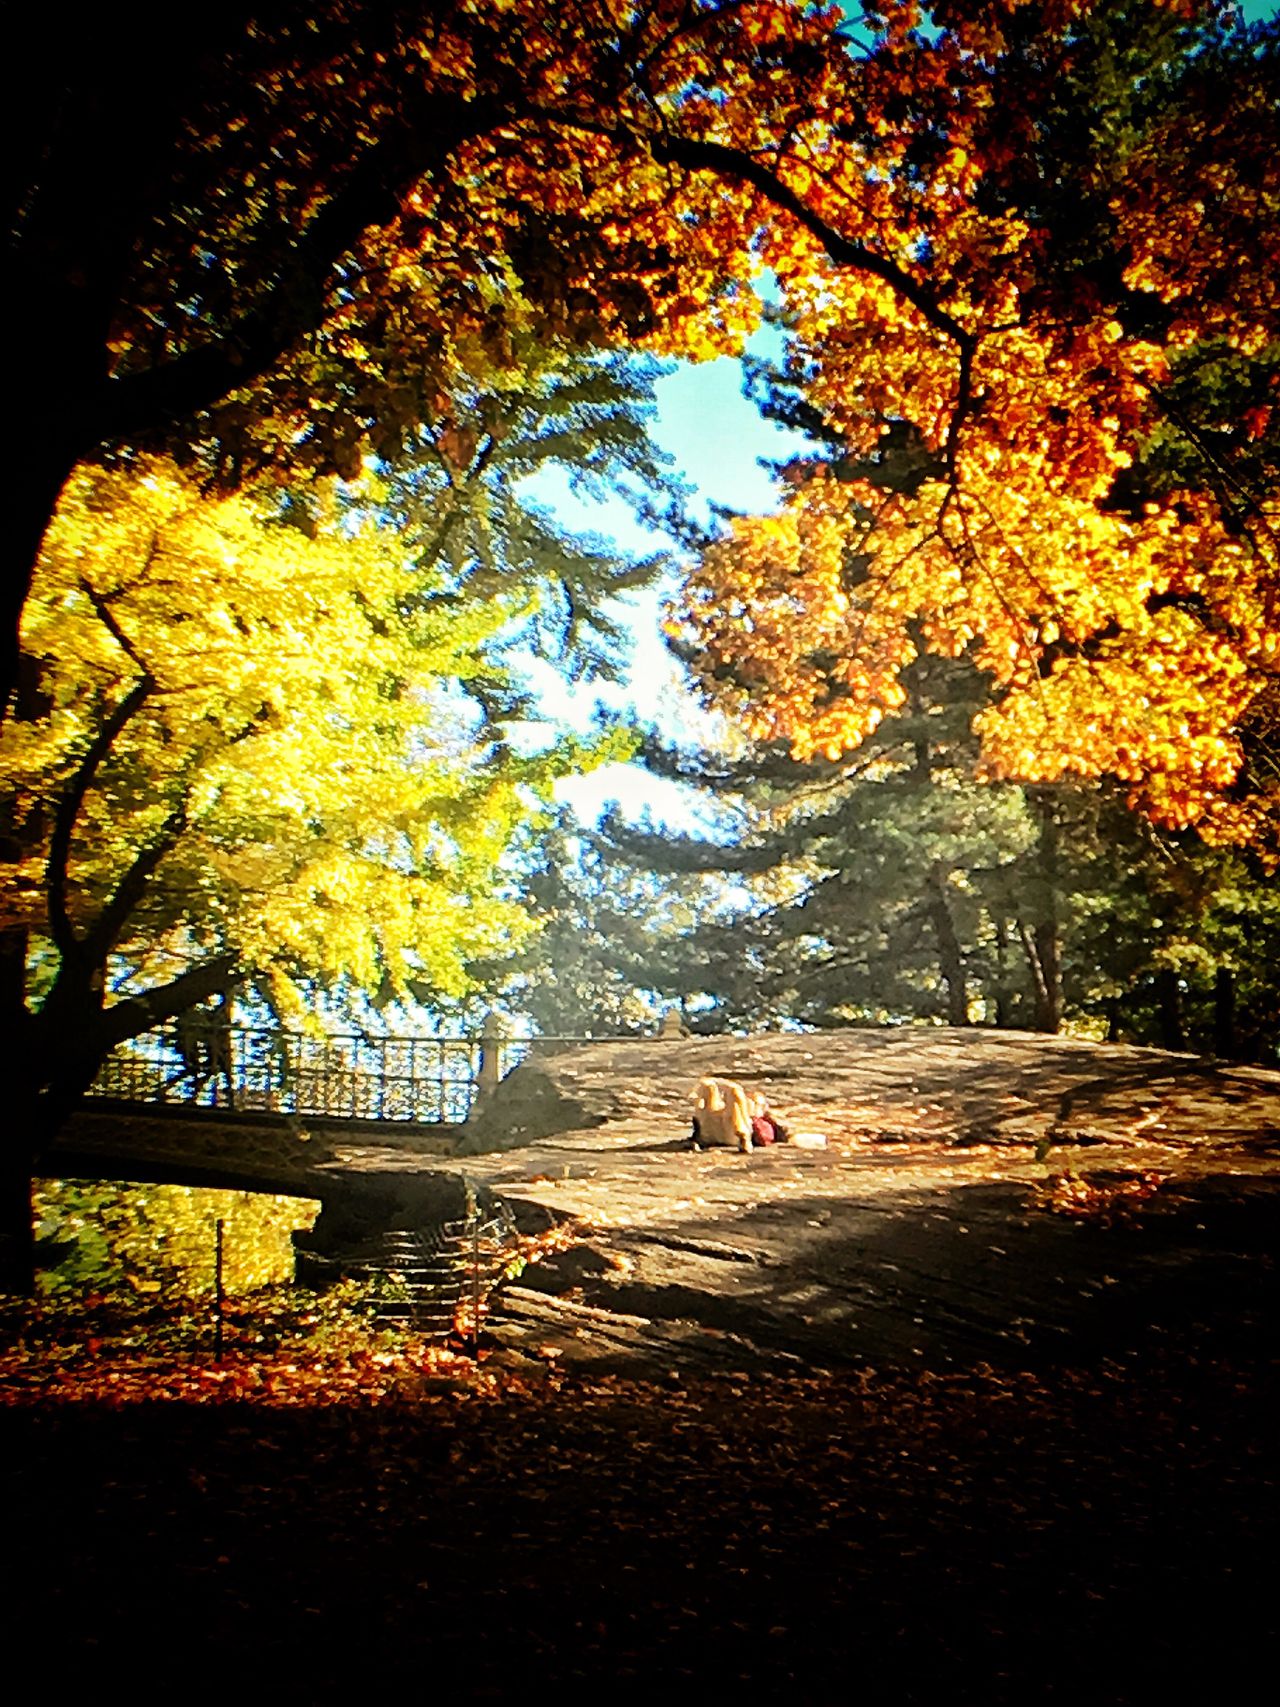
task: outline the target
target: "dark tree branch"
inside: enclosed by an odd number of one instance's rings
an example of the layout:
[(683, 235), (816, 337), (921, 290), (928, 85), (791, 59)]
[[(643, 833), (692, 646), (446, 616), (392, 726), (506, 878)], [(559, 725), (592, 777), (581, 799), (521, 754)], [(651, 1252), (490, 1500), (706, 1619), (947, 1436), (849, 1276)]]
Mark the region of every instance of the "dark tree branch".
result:
[(956, 346), (958, 364), (955, 403), (942, 449), (950, 484), (955, 485), (959, 435), (973, 401), (973, 366), (979, 339), (937, 301), (936, 296), (902, 267), (857, 241), (845, 237), (780, 179), (775, 170), (742, 151), (714, 142), (669, 137), (656, 139), (650, 144), (655, 157), (697, 171), (711, 171), (720, 177), (748, 184), (812, 235), (835, 263), (880, 279), (920, 313), (927, 323)]
[(75, 957), (81, 948), (72, 926), (67, 903), (70, 851), (77, 819), (99, 768), (120, 734), (155, 689), (157, 683), (149, 673), (144, 673), (108, 717), (87, 749), (59, 801), (54, 822), (46, 871), (46, 895), (51, 938), (63, 961)]
[[(45, 1150), (87, 1093), (111, 1048), (189, 1009), (210, 996), (228, 993), (240, 979), (233, 955), (223, 954), (172, 979), (168, 984), (124, 1000), (107, 1009), (87, 1012), (78, 1004), (69, 1009), (52, 998), (32, 1021), (30, 1056), (27, 1062), (29, 1141), (36, 1156)], [(30, 1068), (35, 1063), (34, 1085)]]
[(81, 951), (99, 962), (104, 962), (124, 926), (142, 898), (148, 884), (162, 860), (175, 846), (188, 826), (187, 800), (185, 796), (171, 811), (156, 837), (137, 854), (96, 921), (86, 934), (81, 944)]
[(745, 843), (721, 843), (695, 836), (658, 834), (634, 828), (619, 816), (609, 814), (602, 822), (600, 833), (591, 838), (601, 850), (633, 866), (687, 874), (732, 872), (750, 874), (771, 870), (779, 861), (779, 854), (773, 846)]
[[(101, 621), (116, 642), (138, 669), (144, 677), (150, 674), (147, 666), (128, 637), (121, 628), (105, 598), (82, 576), (80, 580), (80, 586)], [(143, 574), (151, 568), (158, 551), (158, 536), (153, 536)]]
[(430, 104), (406, 113), (397, 128), (369, 151), (298, 239), (289, 262), (259, 305), (240, 316), (222, 336), (154, 368), (103, 382), (90, 409), (89, 436), (92, 444), (127, 437), (166, 421), (186, 420), (268, 373), (300, 338), (321, 328), (328, 312), (326, 293), (334, 266), (369, 230), (392, 223), (402, 212), (404, 198), (413, 183), (446, 161), (462, 143), (495, 127), (503, 114), (492, 101), (450, 102), (436, 94)]
[(445, 466), (450, 486), (450, 503), (442, 506), (443, 516), (417, 561), (426, 568), (434, 565), (443, 551), (458, 515), (458, 500), (460, 491), (468, 489), (482, 477), (497, 448), (498, 438), (490, 433), (483, 447), (459, 482), (454, 480)]
[(971, 331), (938, 303), (934, 295), (900, 266), (859, 242), (845, 237), (778, 178), (774, 170), (743, 151), (718, 143), (674, 137), (653, 138), (649, 144), (656, 159), (751, 185), (776, 207), (789, 214), (819, 242), (835, 263), (878, 277), (920, 312), (928, 323), (954, 343), (961, 352), (972, 349), (976, 341)]
[(102, 1053), (173, 1018), (212, 996), (228, 994), (243, 979), (234, 956), (228, 953), (185, 971), (166, 984), (136, 996), (130, 996), (105, 1009), (101, 1017)]

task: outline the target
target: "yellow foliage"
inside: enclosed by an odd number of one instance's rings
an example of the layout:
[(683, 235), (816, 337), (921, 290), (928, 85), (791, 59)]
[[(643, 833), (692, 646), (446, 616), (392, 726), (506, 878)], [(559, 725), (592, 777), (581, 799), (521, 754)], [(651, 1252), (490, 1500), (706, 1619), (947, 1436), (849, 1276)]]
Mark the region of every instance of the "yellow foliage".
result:
[[(35, 713), (8, 723), (0, 751), (0, 787), (24, 833), (24, 856), (5, 900), (6, 920), (49, 935), (47, 880), (58, 814), (82, 790), (70, 839), (65, 902), (72, 929), (89, 930), (140, 853), (163, 842), (165, 851), (118, 944), (138, 980), (219, 952), (272, 984), (285, 1001), (299, 979), (348, 979), (371, 991), (414, 977), (450, 994), (465, 987), (467, 957), (500, 951), (528, 928), (522, 913), (498, 893), (496, 863), (538, 791), (536, 768), (499, 760), (466, 687), (511, 611), (503, 597), (459, 605), (437, 598), (388, 531), (331, 513), (310, 538), (250, 499), (203, 499), (174, 467), (158, 461), (137, 468), (80, 471), (69, 487), (48, 538), (22, 629), (23, 652), (40, 666)], [(88, 775), (85, 755), (133, 694), (138, 701)]]
[(48, 1272), (54, 1286), (61, 1280), (92, 1291), (122, 1285), (144, 1294), (151, 1291), (187, 1297), (214, 1290), (218, 1220), (223, 1222), (223, 1285), (228, 1295), (243, 1295), (267, 1286), (291, 1284), (294, 1270), (291, 1233), (312, 1227), (321, 1206), (315, 1200), (223, 1189), (44, 1180), (34, 1187), (34, 1209), (41, 1236), (64, 1248), (63, 1260)]

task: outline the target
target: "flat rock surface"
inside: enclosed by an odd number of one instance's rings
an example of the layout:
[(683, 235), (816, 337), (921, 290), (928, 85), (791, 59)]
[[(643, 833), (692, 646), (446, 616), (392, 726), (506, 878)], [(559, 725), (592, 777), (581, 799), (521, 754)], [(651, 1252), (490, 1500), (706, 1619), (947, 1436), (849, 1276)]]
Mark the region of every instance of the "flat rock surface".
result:
[[(64, 1403), (0, 1409), (12, 1551), (25, 1563), (11, 1609), (33, 1652), (56, 1654), (61, 1681), (135, 1686), (140, 1652), (199, 1696), (242, 1676), (283, 1682), (282, 1699), (343, 1703), (386, 1692), (481, 1702), (542, 1697), (827, 1702), (1133, 1703), (1246, 1696), (1275, 1661), (1275, 1454), (1279, 1076), (1169, 1055), (1020, 1036), (923, 1030), (596, 1045), (528, 1061), (461, 1133), (314, 1131), (306, 1138), (264, 1121), (239, 1134), (195, 1124), (142, 1134), (101, 1115), (98, 1157), (153, 1170), (247, 1168), (408, 1199), (444, 1169), (493, 1186), (513, 1204), (535, 1259), (496, 1295), (470, 1384), (413, 1380), (379, 1403)], [(709, 1071), (762, 1087), (793, 1126), (827, 1142), (741, 1154), (685, 1148), (692, 1086)]]
[[(532, 1057), (499, 1088), (477, 1123), (480, 1141), (514, 1148), (460, 1157), (458, 1166), (522, 1207), (524, 1225), (569, 1225), (577, 1241), (528, 1268), (498, 1299), (491, 1326), (501, 1343), (530, 1355), (623, 1368), (797, 1368), (895, 1363), (945, 1368), (1114, 1355), (1197, 1336), (1265, 1333), (1277, 1299), (1271, 1254), (1280, 1206), (1280, 1074), (1158, 1052), (1028, 1036), (937, 1028), (596, 1044)], [(794, 1132), (822, 1146), (779, 1145), (749, 1154), (687, 1147), (692, 1088), (703, 1074), (731, 1077), (764, 1094)]]
[[(280, 1121), (132, 1123), (122, 1112), (91, 1108), (67, 1137), (68, 1155), (133, 1158), (134, 1176), (249, 1183), (316, 1195), (350, 1177), (458, 1170), (511, 1200), (529, 1242), (530, 1265), (496, 1296), (489, 1328), (505, 1356), (636, 1373), (906, 1367), (1020, 1366), (1270, 1334), (1280, 1317), (1272, 1258), (1280, 1208), (1280, 1073), (1148, 1050), (974, 1029), (909, 1028), (598, 1043), (533, 1051), (462, 1129), (322, 1126)], [(692, 1090), (709, 1073), (763, 1092), (802, 1143), (738, 1152), (688, 1148)]]

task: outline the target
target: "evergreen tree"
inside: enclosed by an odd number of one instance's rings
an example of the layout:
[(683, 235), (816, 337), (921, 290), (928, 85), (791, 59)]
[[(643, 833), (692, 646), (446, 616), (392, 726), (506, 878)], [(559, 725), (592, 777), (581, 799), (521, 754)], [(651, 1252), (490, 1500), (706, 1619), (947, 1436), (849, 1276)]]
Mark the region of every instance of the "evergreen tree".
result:
[(1073, 923), (1065, 972), (1067, 1012), (1090, 1016), (1109, 1038), (1275, 1066), (1280, 1060), (1280, 893), (1256, 860), (1235, 851), (1208, 848), (1192, 835), (1163, 835), (1136, 821), (1117, 798), (1104, 794), (1083, 797), (1070, 837), (1075, 875), (1072, 898)]
[(714, 971), (718, 1001), (735, 1022), (785, 1019), (820, 1024), (928, 1018), (963, 1025), (997, 1007), (1001, 974), (990, 895), (998, 894), (1016, 943), (1044, 939), (1043, 904), (1033, 881), (1037, 823), (1024, 791), (1010, 785), (983, 785), (973, 781), (972, 709), (980, 699), (980, 678), (967, 663), (924, 656), (909, 670), (909, 704), (876, 732), (852, 759), (797, 762), (778, 748), (748, 749), (731, 765), (715, 759), (706, 767), (651, 746), (647, 756), (654, 766), (738, 801), (745, 831), (733, 847), (695, 839), (669, 846), (615, 822), (606, 827), (619, 854), (663, 869), (732, 871), (740, 879), (742, 903), (736, 918), (707, 923), (689, 945), (698, 964)]
[(474, 600), (521, 591), (522, 603), (504, 630), (505, 656), (536, 656), (569, 682), (616, 679), (628, 636), (615, 599), (653, 584), (666, 564), (664, 553), (637, 559), (593, 535), (564, 526), (529, 485), (548, 472), (564, 476), (577, 497), (623, 499), (644, 520), (683, 532), (688, 489), (651, 438), (655, 382), (667, 368), (648, 357), (552, 351), (517, 336), (508, 340), (502, 365), (479, 356), (474, 371), (460, 377), (429, 421), (414, 432), (395, 460), (383, 468), (376, 486), (379, 501), (401, 528), (409, 548), (433, 577), (432, 602), (453, 598), (462, 609)]
[(550, 830), (538, 831), (525, 858), (518, 895), (537, 930), (513, 956), (495, 965), (474, 967), (492, 999), (528, 1018), (542, 1036), (609, 1036), (651, 1033), (667, 1005), (677, 999), (686, 1009), (706, 992), (692, 975), (689, 950), (709, 916), (724, 908), (726, 885), (709, 876), (650, 873), (617, 856), (606, 838), (579, 823), (563, 808)]
[[(721, 873), (734, 907), (693, 926), (682, 945), (683, 991), (701, 990), (715, 1001), (699, 1025), (745, 1028), (792, 1022), (821, 1026), (919, 1020), (1055, 1031), (1064, 1025), (1087, 1035), (1275, 1064), (1280, 1057), (1280, 895), (1251, 856), (1207, 847), (1193, 836), (1161, 833), (1134, 815), (1116, 791), (1093, 782), (1032, 788), (976, 782), (965, 768), (974, 679), (961, 664), (922, 660), (913, 672), (912, 707), (886, 720), (853, 761), (797, 763), (779, 748), (747, 749), (733, 759), (680, 755), (649, 744), (649, 764), (737, 804), (743, 829), (730, 840), (656, 837), (608, 819), (603, 830), (615, 858), (633, 860), (665, 882), (687, 882), (691, 873)], [(949, 705), (929, 704), (921, 692), (925, 678), (967, 690)]]

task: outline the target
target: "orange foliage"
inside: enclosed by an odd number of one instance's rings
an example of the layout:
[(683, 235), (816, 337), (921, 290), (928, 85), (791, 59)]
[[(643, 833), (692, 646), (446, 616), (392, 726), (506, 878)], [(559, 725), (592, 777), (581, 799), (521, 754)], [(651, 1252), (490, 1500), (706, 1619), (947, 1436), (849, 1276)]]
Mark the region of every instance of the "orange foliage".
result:
[[(1221, 837), (1266, 839), (1275, 804), (1241, 782), (1245, 725), (1276, 687), (1275, 491), (1240, 493), (1231, 470), (1116, 498), (1155, 434), (1178, 426), (1168, 395), (1180, 357), (1206, 339), (1260, 363), (1279, 332), (1280, 163), (1271, 58), (1244, 59), (1225, 99), (1221, 71), (1170, 36), (1177, 87), (1164, 106), (1112, 56), (1138, 98), (1102, 92), (1064, 124), (1060, 104), (1090, 54), (1105, 73), (1110, 31), (1210, 27), (1217, 0), (1116, 7), (1089, 0), (878, 0), (874, 37), (847, 39), (845, 9), (790, 0), (475, 1), (397, 10), (319, 0), (265, 11), (247, 31), (224, 30), (179, 107), (133, 98), (139, 79), (166, 91), (166, 41), (137, 44), (93, 74), (94, 100), (107, 102), (92, 152), (75, 126), (35, 144), (14, 271), (22, 326), (13, 390), (30, 417), (12, 487), (41, 516), (75, 458), (159, 440), (231, 481), (302, 463), (349, 475), (369, 449), (392, 458), (427, 425), (459, 467), (474, 449), (451, 422), (449, 396), (458, 377), (508, 365), (515, 333), (588, 347), (629, 343), (699, 359), (738, 348), (760, 312), (749, 281), (770, 268), (789, 318), (794, 369), (843, 446), (841, 466), (797, 481), (784, 517), (740, 524), (697, 570), (683, 620), (712, 696), (805, 753), (855, 744), (900, 695), (897, 673), (920, 645), (977, 653), (996, 689), (983, 729), (989, 772), (1046, 779), (1072, 771), (1121, 777), (1146, 812)], [(923, 460), (911, 481), (887, 487), (874, 467), (902, 422), (916, 433)], [(1265, 444), (1275, 395), (1257, 387), (1240, 402), (1240, 436)], [(14, 560), (12, 596), (21, 604), (30, 562)]]
[[(1280, 852), (1280, 795), (1244, 777), (1248, 722), (1276, 691), (1280, 656), (1280, 489), (1244, 485), (1171, 405), (1171, 376), (1181, 353), (1208, 340), (1260, 364), (1280, 336), (1280, 149), (1264, 76), (1230, 108), (1217, 101), (1209, 74), (1186, 70), (1179, 98), (1133, 143), (1082, 171), (1078, 194), (1094, 198), (1087, 265), (1061, 245), (1025, 177), (1042, 110), (1082, 49), (1064, 26), (1101, 10), (1085, 0), (976, 6), (958, 0), (930, 11), (946, 29), (932, 41), (912, 34), (920, 9), (891, 5), (884, 42), (844, 80), (849, 117), (838, 145), (825, 129), (801, 133), (792, 180), (838, 242), (795, 220), (772, 229), (762, 251), (780, 280), (790, 337), (789, 368), (840, 448), (826, 463), (796, 463), (780, 515), (739, 521), (701, 557), (673, 619), (709, 697), (754, 736), (788, 739), (799, 758), (853, 748), (903, 699), (899, 673), (921, 648), (972, 656), (991, 675), (992, 703), (979, 719), (985, 775), (1046, 782), (1072, 773), (1119, 778), (1136, 806), (1159, 822)], [(1135, 482), (1131, 472), (1160, 436), (1182, 433), (1204, 460), (1195, 483)], [(1241, 441), (1266, 435), (1271, 407), (1258, 401), (1235, 424)], [(902, 423), (913, 433), (913, 464), (902, 461)], [(858, 244), (886, 266), (862, 264)]]

